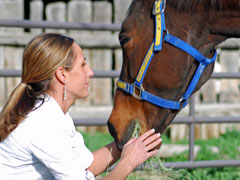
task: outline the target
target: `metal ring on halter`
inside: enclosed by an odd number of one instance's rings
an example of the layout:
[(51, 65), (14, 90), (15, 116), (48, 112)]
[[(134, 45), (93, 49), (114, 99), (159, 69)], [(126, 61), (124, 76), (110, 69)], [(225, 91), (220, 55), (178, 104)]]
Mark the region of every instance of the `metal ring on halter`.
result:
[(166, 0), (163, 0), (163, 7), (161, 13), (161, 14), (164, 13), (166, 6)]
[(162, 0), (163, 2), (163, 7), (159, 13), (156, 13), (156, 8), (155, 8), (157, 1), (161, 1), (160, 0), (156, 0), (154, 4), (154, 8), (153, 9), (152, 14), (156, 16), (156, 15), (164, 13), (166, 6), (166, 0)]
[(132, 96), (140, 100), (142, 100), (142, 91), (144, 91), (144, 89), (141, 83), (140, 87), (138, 86), (134, 83), (132, 84), (133, 88), (133, 91)]
[(184, 99), (183, 97), (178, 101), (180, 105), (180, 108), (184, 108), (187, 104), (187, 100), (189, 99)]

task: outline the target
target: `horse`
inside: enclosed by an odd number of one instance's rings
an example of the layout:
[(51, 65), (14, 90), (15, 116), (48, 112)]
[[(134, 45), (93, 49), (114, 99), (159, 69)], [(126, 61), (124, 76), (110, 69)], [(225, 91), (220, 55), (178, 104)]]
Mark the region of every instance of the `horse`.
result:
[(130, 139), (133, 133), (136, 122), (138, 121), (140, 125), (141, 133), (153, 128), (158, 132), (162, 134), (182, 108), (184, 108), (188, 102), (189, 97), (201, 87), (210, 78), (212, 74), (217, 53), (215, 49), (218, 44), (229, 38), (240, 38), (240, 0), (132, 0), (126, 16), (122, 23), (119, 38), (123, 55), (123, 62), (114, 98), (113, 108), (107, 123), (110, 134), (112, 135), (120, 151), (126, 142)]

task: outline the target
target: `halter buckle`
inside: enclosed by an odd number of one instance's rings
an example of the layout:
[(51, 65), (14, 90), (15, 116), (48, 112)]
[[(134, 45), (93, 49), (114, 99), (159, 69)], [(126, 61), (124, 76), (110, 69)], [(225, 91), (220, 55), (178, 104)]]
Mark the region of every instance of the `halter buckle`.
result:
[(138, 100), (142, 100), (142, 91), (144, 91), (144, 88), (143, 88), (141, 83), (140, 87), (138, 86), (134, 83), (132, 84), (133, 88), (133, 91), (132, 96), (138, 99)]
[[(166, 6), (166, 0), (156, 0), (154, 4), (154, 5), (153, 9), (152, 14), (156, 16), (156, 15), (164, 13)], [(159, 1), (163, 1), (163, 5), (162, 9), (158, 12), (156, 10), (157, 1), (158, 3)]]

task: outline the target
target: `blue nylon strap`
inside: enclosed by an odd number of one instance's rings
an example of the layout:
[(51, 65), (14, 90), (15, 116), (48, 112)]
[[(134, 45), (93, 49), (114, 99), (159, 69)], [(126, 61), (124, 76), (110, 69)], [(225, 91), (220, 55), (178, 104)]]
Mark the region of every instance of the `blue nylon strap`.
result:
[[(179, 102), (175, 101), (167, 100), (152, 94), (144, 90), (143, 89), (139, 95), (139, 99), (142, 100), (144, 100), (153, 104), (157, 105), (157, 106), (161, 105), (161, 107), (169, 109), (179, 110), (181, 108), (181, 104)], [(117, 81), (121, 83), (122, 84), (124, 84), (124, 88), (123, 86), (116, 86), (120, 89), (123, 90), (128, 93), (132, 95), (134, 94), (133, 89), (134, 91), (134, 85), (132, 84), (130, 84), (120, 80)]]
[(180, 103), (176, 101), (172, 101), (170, 100), (164, 99), (158, 96), (156, 96), (146, 91), (143, 91), (142, 94), (142, 100), (144, 100), (156, 105), (159, 106), (159, 105), (164, 108), (176, 110), (180, 110), (181, 109), (181, 105)]
[[(167, 32), (163, 40), (178, 48), (184, 51), (189, 54), (196, 60), (200, 62), (200, 63), (194, 75), (192, 80), (189, 85), (188, 88), (184, 94), (181, 99), (181, 101), (185, 101), (189, 99), (195, 88), (203, 72), (207, 65), (215, 61), (217, 54), (216, 49), (214, 55), (211, 59), (209, 59), (204, 56), (196, 49), (190, 45), (178, 38), (168, 33)], [(184, 103), (183, 108), (186, 104), (188, 103)]]
[[(120, 80), (118, 80), (117, 85), (117, 87), (121, 89), (130, 94), (133, 94), (133, 85), (130, 84)], [(119, 82), (125, 85), (124, 86), (123, 88), (123, 86), (119, 86), (118, 84)]]
[(209, 59), (204, 56), (196, 49), (182, 40), (168, 33), (166, 33), (164, 38), (164, 42), (165, 41), (174, 46), (189, 54), (195, 59), (201, 63), (206, 64), (206, 65), (211, 63), (215, 61), (216, 57), (216, 51), (215, 53), (213, 57), (214, 58)]
[(144, 58), (143, 62), (141, 66), (137, 76), (135, 80), (135, 83), (139, 88), (143, 82), (143, 80), (148, 69), (148, 67), (151, 61), (154, 56), (154, 52), (153, 47), (154, 47), (154, 43), (152, 43), (145, 57)]
[[(210, 63), (206, 64), (200, 63), (196, 71), (195, 72), (195, 73), (191, 82), (190, 81), (190, 86), (189, 84), (188, 88), (184, 94), (182, 98), (184, 100), (185, 100), (189, 99), (195, 88), (204, 70), (207, 66)], [(215, 61), (217, 54), (216, 50), (215, 53), (212, 59), (213, 59), (213, 63)]]
[(200, 63), (197, 69), (189, 86), (188, 87), (188, 88), (182, 98), (182, 100), (186, 100), (189, 99), (195, 88), (203, 72), (206, 67), (206, 65), (201, 63)]
[[(155, 33), (154, 44), (155, 42), (154, 47), (154, 51), (160, 51), (162, 48), (163, 31), (166, 30), (165, 23), (165, 19), (163, 11), (164, 11), (163, 9), (164, 7), (163, 2), (164, 4), (163, 0), (160, 2), (162, 3), (155, 3), (155, 13), (157, 13), (153, 15), (155, 15)], [(161, 29), (158, 29), (159, 28)]]

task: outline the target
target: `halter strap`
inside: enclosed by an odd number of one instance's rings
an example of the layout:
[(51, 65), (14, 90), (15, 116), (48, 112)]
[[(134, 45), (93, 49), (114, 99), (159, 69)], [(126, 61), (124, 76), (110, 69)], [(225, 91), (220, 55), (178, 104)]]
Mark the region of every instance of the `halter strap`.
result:
[(155, 15), (155, 30), (154, 51), (160, 51), (162, 49), (162, 45), (163, 31), (166, 30), (165, 24), (165, 20), (164, 13), (163, 13), (165, 9), (166, 4), (166, 0), (162, 1), (163, 0), (159, 0), (155, 1), (152, 14)]
[[(166, 0), (156, 0), (154, 5), (153, 12), (155, 16), (155, 36), (153, 41), (146, 55), (145, 56), (134, 83), (130, 84), (121, 80), (117, 80), (117, 87), (122, 90), (130, 94), (139, 100), (143, 100), (151, 103), (160, 107), (166, 108), (168, 109), (179, 110), (187, 105), (187, 100), (189, 99), (193, 92), (203, 72), (207, 65), (214, 62), (217, 56), (217, 52), (215, 49), (214, 55), (211, 59), (207, 58), (201, 54), (198, 50), (193, 47), (180, 39), (168, 33), (165, 26), (164, 10), (166, 5)], [(165, 99), (145, 91), (142, 84), (150, 63), (155, 54), (156, 51), (160, 51), (162, 48), (162, 42), (164, 41), (184, 51), (190, 55), (199, 62), (198, 68), (195, 72), (191, 81), (186, 91), (180, 99), (179, 101), (174, 101)], [(163, 31), (166, 31), (164, 38), (163, 37)]]

